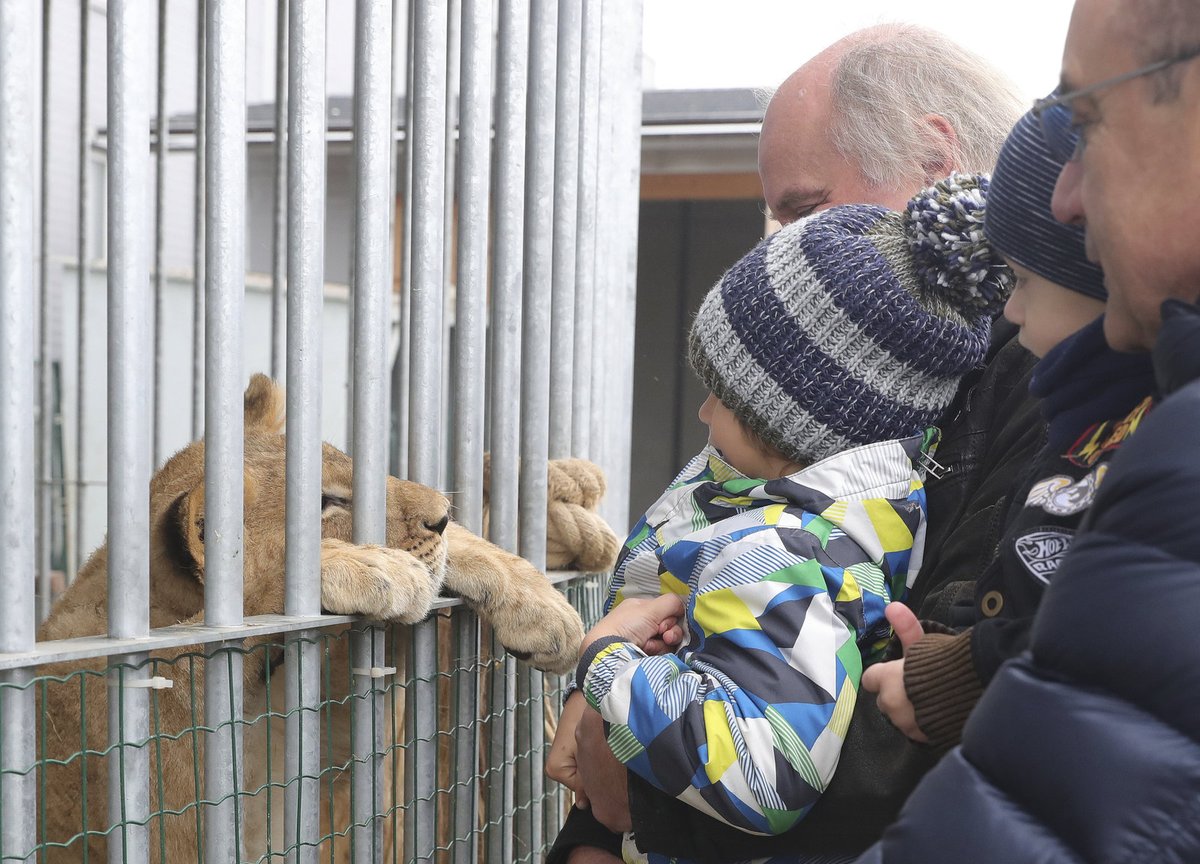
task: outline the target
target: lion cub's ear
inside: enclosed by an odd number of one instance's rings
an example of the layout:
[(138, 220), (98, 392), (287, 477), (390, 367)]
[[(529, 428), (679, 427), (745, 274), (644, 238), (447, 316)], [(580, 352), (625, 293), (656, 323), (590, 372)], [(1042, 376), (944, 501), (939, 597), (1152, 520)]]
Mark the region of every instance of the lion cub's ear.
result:
[(285, 420), (285, 408), (286, 404), (283, 390), (275, 381), (263, 374), (257, 373), (252, 376), (244, 395), (244, 431), (276, 434), (282, 431)]

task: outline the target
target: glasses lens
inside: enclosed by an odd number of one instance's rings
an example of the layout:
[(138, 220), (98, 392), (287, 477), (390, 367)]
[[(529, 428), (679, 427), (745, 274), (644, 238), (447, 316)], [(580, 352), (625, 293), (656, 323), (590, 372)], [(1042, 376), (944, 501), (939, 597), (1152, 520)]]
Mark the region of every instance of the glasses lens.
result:
[(1071, 111), (1067, 104), (1059, 103), (1048, 107), (1038, 114), (1044, 138), (1052, 154), (1059, 162), (1064, 164), (1076, 157), (1079, 140), (1078, 132), (1073, 128)]

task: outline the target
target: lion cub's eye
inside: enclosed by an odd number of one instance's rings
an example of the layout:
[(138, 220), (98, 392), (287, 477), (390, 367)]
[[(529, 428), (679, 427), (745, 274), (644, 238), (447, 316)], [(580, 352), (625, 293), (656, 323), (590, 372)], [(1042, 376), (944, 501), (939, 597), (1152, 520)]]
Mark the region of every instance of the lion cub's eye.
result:
[(350, 509), (351, 502), (349, 499), (329, 494), (323, 494), (321, 504), (322, 514), (332, 508)]

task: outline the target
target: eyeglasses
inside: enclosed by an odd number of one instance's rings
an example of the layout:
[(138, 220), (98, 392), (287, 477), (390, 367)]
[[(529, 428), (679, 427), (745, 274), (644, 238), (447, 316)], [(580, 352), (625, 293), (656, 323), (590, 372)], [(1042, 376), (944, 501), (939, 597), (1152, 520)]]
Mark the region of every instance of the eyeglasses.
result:
[(1160, 60), (1139, 68), (1066, 93), (1054, 93), (1035, 102), (1032, 112), (1041, 125), (1043, 135), (1053, 155), (1064, 163), (1078, 159), (1083, 152), (1084, 142), (1074, 121), (1071, 104), (1077, 98), (1161, 71), (1177, 64), (1200, 56), (1200, 45), (1177, 56)]

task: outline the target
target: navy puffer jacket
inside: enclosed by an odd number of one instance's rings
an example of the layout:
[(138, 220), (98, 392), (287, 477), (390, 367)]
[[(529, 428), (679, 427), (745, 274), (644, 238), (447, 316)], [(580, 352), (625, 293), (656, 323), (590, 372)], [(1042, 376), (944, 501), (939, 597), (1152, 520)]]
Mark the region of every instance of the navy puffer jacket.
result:
[(1044, 598), (1034, 626), (1030, 652), (1000, 669), (967, 723), (962, 746), (951, 753), (917, 786), (897, 821), (859, 862), (1200, 862), (1200, 309), (1168, 300), (1154, 361), (1164, 400), (1115, 456), (1088, 518)]

